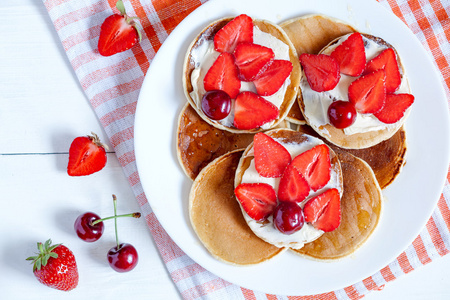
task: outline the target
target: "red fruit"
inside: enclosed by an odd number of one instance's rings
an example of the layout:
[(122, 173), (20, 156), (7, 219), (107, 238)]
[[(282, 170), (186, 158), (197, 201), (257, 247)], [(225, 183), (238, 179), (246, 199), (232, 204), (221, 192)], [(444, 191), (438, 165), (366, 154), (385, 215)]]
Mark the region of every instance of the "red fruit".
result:
[(107, 160), (106, 151), (105, 152), (106, 145), (102, 144), (99, 138), (96, 134), (92, 133), (92, 136), (79, 137), (75, 138), (70, 147), (69, 152), (69, 160), (67, 169), (68, 175), (73, 176), (83, 176), (91, 174), (101, 170), (105, 165)]
[(228, 116), (231, 110), (231, 98), (228, 94), (223, 91), (219, 90), (213, 90), (205, 93), (202, 98), (201, 105), (202, 110), (208, 118), (215, 120), (221, 120)]
[(305, 221), (311, 223), (317, 229), (323, 230), (325, 232), (329, 232), (334, 230), (339, 227), (341, 219), (340, 204), (340, 195), (337, 189), (333, 188), (328, 190), (317, 196), (309, 200), (305, 205), (303, 209)]
[(268, 96), (272, 95), (278, 91), (281, 87), (287, 78), (291, 73), (293, 66), (291, 62), (286, 60), (273, 60), (273, 62), (264, 69), (253, 82), (256, 88), (258, 94), (262, 96)]
[(257, 128), (261, 126), (266, 123), (270, 122), (276, 119), (279, 115), (279, 111), (277, 107), (270, 102), (266, 100), (258, 95), (252, 92), (245, 91), (239, 94), (236, 99), (235, 104), (234, 126), (239, 129), (247, 130)]
[(366, 58), (364, 44), (361, 34), (356, 32), (352, 34), (344, 41), (340, 45), (336, 47), (330, 55), (335, 58), (338, 63), (340, 68), (340, 72), (347, 75), (355, 77), (361, 75), (365, 68), (366, 64)]
[(327, 184), (330, 179), (331, 165), (330, 161), (329, 148), (325, 144), (321, 144), (316, 146), (311, 149), (304, 152), (295, 157), (291, 163), (303, 176), (306, 180), (313, 191), (316, 191), (323, 187)]
[(74, 225), (74, 229), (76, 232), (79, 238), (87, 242), (94, 242), (98, 240), (102, 236), (104, 229), (104, 224), (102, 221), (94, 223), (96, 221), (102, 219), (97, 214), (90, 212), (86, 212), (78, 217), (75, 221)]
[(204, 78), (204, 87), (206, 91), (221, 90), (225, 92), (233, 99), (239, 94), (240, 86), (241, 84), (238, 78), (238, 71), (236, 66), (234, 62), (234, 58), (232, 54), (228, 53), (222, 53), (216, 60), (210, 68), (206, 74)]
[(253, 219), (257, 221), (262, 221), (266, 219), (272, 213), (275, 208), (277, 204), (277, 199), (275, 191), (272, 186), (265, 183), (242, 183), (235, 188), (235, 193), (236, 197), (240, 203), (246, 213)]
[(328, 109), (328, 117), (331, 124), (335, 127), (341, 129), (347, 128), (355, 122), (357, 116), (355, 107), (354, 107), (353, 103), (346, 101), (339, 100), (332, 102)]
[(349, 101), (354, 104), (357, 111), (361, 113), (375, 113), (379, 111), (383, 108), (385, 101), (386, 94), (385, 83), (385, 73), (382, 69), (368, 74), (361, 77), (351, 83), (348, 89), (348, 93)]
[(108, 251), (107, 256), (108, 261), (111, 267), (116, 271), (121, 273), (126, 272), (133, 270), (136, 266), (138, 262), (138, 255), (137, 250), (131, 244), (123, 243), (118, 246), (112, 248)]
[(107, 17), (101, 26), (98, 44), (98, 50), (101, 55), (105, 56), (109, 56), (129, 49), (141, 40), (141, 34), (134, 20), (137, 17), (130, 17), (126, 14), (124, 6), (122, 1), (117, 1), (116, 6), (120, 13), (121, 14), (115, 14)]
[(384, 70), (386, 75), (386, 93), (392, 93), (397, 90), (401, 83), (401, 77), (395, 52), (392, 48), (388, 48), (383, 50), (380, 54), (368, 62), (364, 73), (370, 73), (379, 70)]
[(235, 62), (238, 68), (239, 72), (239, 79), (243, 81), (253, 81), (264, 69), (267, 66), (272, 62), (274, 58), (274, 54), (273, 50), (267, 47), (251, 43), (241, 43), (236, 46), (234, 52)]
[(310, 189), (308, 182), (305, 179), (293, 165), (289, 164), (285, 170), (281, 178), (278, 189), (278, 200), (281, 201), (300, 203), (308, 196)]
[(254, 147), (255, 167), (258, 173), (263, 177), (268, 177), (272, 178), (281, 177), (284, 171), (290, 162), (291, 158), (290, 154), (283, 145), (282, 145), (269, 136), (263, 133), (257, 133), (254, 137)]
[(303, 227), (304, 223), (304, 218), (302, 210), (300, 206), (293, 202), (280, 202), (276, 208), (273, 214), (273, 219), (274, 225), (278, 230), (284, 234), (292, 234), (298, 231)]
[(312, 90), (320, 92), (331, 90), (338, 84), (340, 77), (339, 69), (339, 65), (335, 59), (329, 56), (322, 54), (314, 55), (305, 53), (300, 56), (300, 62), (302, 66), (305, 73), (306, 78)]
[(406, 110), (413, 104), (414, 100), (414, 96), (410, 94), (387, 94), (385, 104), (382, 110), (374, 114), (381, 122), (388, 124), (396, 123), (398, 121), (403, 117)]
[(40, 243), (37, 244), (39, 251), (36, 256), (28, 257), (27, 260), (33, 261), (33, 272), (39, 282), (49, 287), (64, 291), (69, 291), (73, 289), (77, 286), (79, 278), (76, 261), (72, 252), (66, 246), (59, 244), (51, 245), (51, 241), (49, 238), (44, 244)]
[(241, 14), (229, 22), (216, 33), (214, 37), (214, 46), (216, 51), (221, 52), (225, 52), (232, 53), (238, 43), (243, 42), (253, 42), (253, 22), (251, 18), (245, 14)]

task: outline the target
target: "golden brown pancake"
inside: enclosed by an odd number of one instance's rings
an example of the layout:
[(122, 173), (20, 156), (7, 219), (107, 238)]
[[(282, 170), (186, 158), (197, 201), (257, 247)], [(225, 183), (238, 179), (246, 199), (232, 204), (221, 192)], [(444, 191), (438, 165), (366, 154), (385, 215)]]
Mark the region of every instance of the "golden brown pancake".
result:
[[(299, 56), (304, 53), (316, 54), (332, 41), (341, 36), (356, 31), (353, 27), (348, 24), (343, 23), (342, 21), (321, 15), (309, 15), (288, 20), (280, 24), (280, 27), (284, 30), (291, 40)], [(302, 125), (306, 123), (298, 103), (294, 103), (287, 117), (290, 122)]]
[(230, 152), (214, 160), (199, 173), (192, 186), (189, 198), (189, 212), (192, 225), (200, 240), (211, 254), (218, 259), (231, 264), (244, 265), (257, 264), (269, 259), (284, 251), (284, 248), (278, 248), (259, 239), (249, 228), (242, 215), (240, 207), (234, 195), (234, 181), (236, 169), (243, 151)]
[[(189, 103), (186, 103), (179, 116), (177, 132), (177, 153), (180, 164), (183, 170), (188, 177), (194, 180), (198, 174), (205, 166), (216, 158), (230, 151), (241, 149), (245, 149), (253, 140), (254, 133), (234, 133), (216, 128), (203, 120), (192, 107)], [(285, 120), (278, 124), (277, 128), (285, 128), (289, 126)]]
[(216, 128), (203, 120), (192, 107), (188, 102), (180, 113), (177, 134), (177, 152), (180, 163), (186, 175), (193, 180), (194, 180), (200, 171), (210, 162), (216, 158), (230, 151), (240, 149), (245, 149), (253, 140), (254, 134), (236, 134)]
[[(300, 132), (287, 129), (273, 129), (264, 133), (280, 142), (288, 144), (295, 144), (312, 143), (316, 144), (316, 140), (321, 145), (322, 141), (311, 136)], [(235, 187), (236, 187), (241, 183), (245, 172), (249, 167), (254, 158), (253, 151), (253, 143), (247, 147), (241, 159), (237, 171), (236, 170)], [(343, 184), (341, 167), (337, 156), (331, 148), (330, 151), (330, 155), (331, 169), (336, 173), (335, 186), (341, 195), (343, 191)], [(292, 240), (287, 237), (283, 242), (276, 243), (270, 240), (265, 238), (264, 234), (261, 235), (258, 231), (254, 233), (267, 242), (276, 244), (279, 246), (283, 246), (287, 245), (287, 240), (289, 240), (289, 246), (293, 248), (297, 247), (301, 247), (302, 241), (296, 240)], [(273, 226), (271, 218), (267, 218), (265, 226)], [(247, 221), (250, 227), (251, 226), (250, 222), (254, 222), (247, 216)], [(257, 228), (262, 227), (258, 224), (254, 224)], [(324, 187), (322, 191), (323, 191), (331, 187)], [(246, 215), (244, 209), (242, 209), (242, 214)]]
[(314, 241), (306, 245), (301, 249), (292, 251), (308, 258), (318, 260), (334, 260), (342, 258), (351, 254), (361, 246), (369, 237), (374, 231), (379, 221), (382, 210), (382, 204), (383, 200), (381, 190), (379, 186), (372, 170), (368, 164), (362, 160), (344, 151), (337, 150), (343, 172), (344, 186), (344, 193), (341, 199), (341, 209), (342, 217), (340, 226), (334, 231), (325, 233), (320, 237)]
[[(207, 26), (194, 40), (191, 44), (187, 52), (183, 68), (183, 85), (186, 97), (190, 104), (205, 121), (214, 126), (220, 129), (236, 133), (254, 133), (262, 130), (261, 128), (257, 128), (249, 130), (242, 130), (238, 129), (233, 126), (229, 127), (221, 124), (218, 121), (212, 120), (205, 115), (199, 105), (189, 94), (194, 90), (191, 81), (191, 74), (195, 67), (191, 52), (207, 41), (213, 40), (215, 34), (233, 18), (225, 18), (216, 21)], [(261, 31), (268, 33), (277, 38), (289, 46), (290, 49), (289, 54), (293, 69), (290, 76), (290, 83), (285, 94), (284, 100), (279, 109), (279, 116), (275, 121), (271, 128), (275, 128), (279, 123), (285, 119), (289, 111), (296, 99), (299, 88), (299, 84), (302, 74), (300, 65), (297, 54), (294, 47), (284, 31), (277, 25), (265, 20), (257, 20), (253, 19), (253, 24), (258, 27)]]
[[(374, 146), (362, 149), (345, 149), (338, 147), (324, 139), (323, 139), (329, 146), (335, 150), (343, 150), (367, 162), (372, 169), (382, 190), (392, 183), (401, 171), (406, 161), (407, 144), (406, 141), (406, 132), (403, 125), (392, 137)], [(309, 125), (303, 125), (298, 127), (298, 131), (318, 137), (320, 137)]]
[[(293, 43), (299, 56), (303, 53), (309, 53), (314, 54), (321, 53), (338, 41), (339, 37), (357, 31), (352, 27), (339, 20), (325, 16), (319, 15), (308, 15), (303, 17), (292, 19), (284, 22), (280, 25), (285, 31)], [(362, 133), (349, 134), (345, 134), (344, 130), (336, 128), (329, 124), (317, 126), (311, 123), (307, 114), (305, 114), (305, 108), (301, 92), (298, 93), (298, 103), (301, 111), (307, 123), (312, 126), (315, 131), (332, 143), (342, 148), (351, 149), (360, 149), (370, 147), (392, 137), (402, 125), (406, 117), (392, 126), (384, 129)], [(363, 36), (376, 42), (377, 44), (394, 49), (397, 55), (401, 76), (405, 76), (405, 72), (395, 48), (382, 39), (368, 34), (363, 34)]]

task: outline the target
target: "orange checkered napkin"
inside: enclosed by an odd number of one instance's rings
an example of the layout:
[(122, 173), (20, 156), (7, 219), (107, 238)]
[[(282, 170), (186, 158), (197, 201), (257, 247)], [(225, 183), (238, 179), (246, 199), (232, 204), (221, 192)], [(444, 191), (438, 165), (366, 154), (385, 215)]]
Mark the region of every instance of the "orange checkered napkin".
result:
[[(204, 269), (193, 261), (175, 245), (158, 222), (148, 203), (139, 180), (135, 160), (133, 141), (134, 118), (138, 96), (145, 75), (153, 58), (163, 42), (180, 21), (205, 1), (193, 0), (131, 0), (125, 1), (126, 10), (130, 15), (139, 17), (143, 29), (143, 40), (130, 50), (107, 58), (100, 56), (96, 50), (101, 24), (105, 18), (115, 12), (115, 0), (43, 0), (66, 52), (69, 60), (83, 88), (108, 136), (144, 214), (163, 259), (182, 296), (186, 299), (204, 298), (259, 299), (309, 299), (313, 297), (270, 295), (245, 289), (225, 281)], [(386, 283), (394, 280), (398, 277), (432, 261), (436, 257), (446, 255), (450, 249), (450, 173), (448, 174), (443, 192), (436, 208), (426, 226), (410, 246), (394, 261), (371, 276), (351, 286), (325, 294), (312, 296), (316, 299), (359, 299), (372, 290), (381, 289)], [(379, 0), (380, 4), (398, 16), (413, 32), (433, 58), (442, 75), (442, 80), (449, 100), (450, 98), (450, 43), (450, 5), (447, 1), (432, 0), (428, 2), (423, 0)]]

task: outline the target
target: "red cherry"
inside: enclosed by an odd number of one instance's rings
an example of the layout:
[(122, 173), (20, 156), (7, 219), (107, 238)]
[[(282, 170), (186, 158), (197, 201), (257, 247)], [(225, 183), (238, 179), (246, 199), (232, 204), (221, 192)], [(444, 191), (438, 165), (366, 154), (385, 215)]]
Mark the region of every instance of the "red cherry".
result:
[(131, 244), (123, 243), (118, 246), (112, 248), (108, 251), (107, 256), (108, 261), (110, 265), (115, 271), (120, 272), (126, 272), (130, 271), (135, 268), (138, 262), (138, 254), (135, 248)]
[(97, 214), (90, 212), (86, 212), (77, 218), (74, 224), (74, 228), (78, 236), (81, 239), (87, 242), (93, 242), (99, 240), (102, 235), (104, 230), (104, 226), (103, 222), (98, 222), (93, 225), (93, 221), (100, 220), (100, 218)]
[(335, 127), (340, 129), (347, 128), (355, 122), (356, 118), (356, 110), (353, 103), (346, 101), (339, 100), (331, 103), (328, 109), (328, 116), (331, 124)]
[(273, 214), (273, 221), (276, 228), (281, 232), (285, 234), (292, 234), (298, 231), (303, 227), (304, 221), (303, 211), (299, 205), (293, 202), (280, 202), (276, 208)]
[(221, 120), (228, 116), (231, 110), (231, 99), (229, 95), (225, 92), (220, 90), (212, 90), (214, 91), (209, 91), (205, 93), (202, 99), (201, 104), (202, 111), (206, 114), (205, 115), (214, 120)]

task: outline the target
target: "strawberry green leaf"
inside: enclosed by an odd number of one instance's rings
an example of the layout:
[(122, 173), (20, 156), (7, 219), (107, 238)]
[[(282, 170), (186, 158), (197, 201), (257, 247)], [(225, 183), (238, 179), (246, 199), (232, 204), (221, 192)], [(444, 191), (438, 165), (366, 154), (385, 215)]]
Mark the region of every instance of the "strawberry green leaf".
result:
[(124, 2), (120, 0), (116, 2), (116, 7), (119, 11), (122, 14), (120, 15), (125, 15), (126, 13), (125, 7), (123, 3)]

